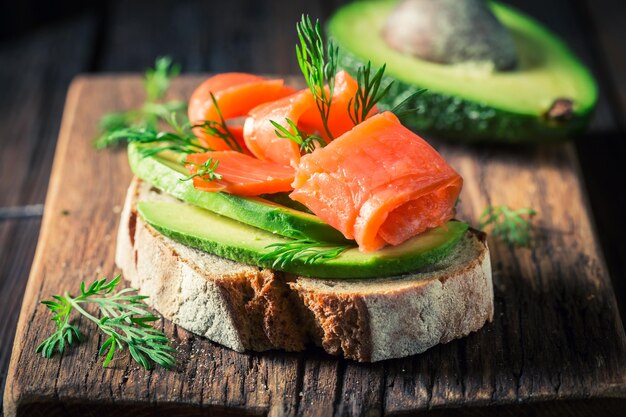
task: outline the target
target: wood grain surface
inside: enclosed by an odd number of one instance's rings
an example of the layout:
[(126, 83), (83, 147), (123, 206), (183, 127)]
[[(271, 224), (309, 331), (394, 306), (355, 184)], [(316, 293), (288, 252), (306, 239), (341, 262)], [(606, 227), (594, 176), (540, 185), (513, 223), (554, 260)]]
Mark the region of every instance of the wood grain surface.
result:
[[(463, 415), (534, 415), (556, 409), (591, 415), (622, 415), (626, 402), (626, 338), (605, 264), (591, 223), (574, 147), (568, 144), (545, 147), (512, 148), (473, 148), (436, 143), (437, 147), (465, 179), (459, 215), (476, 225), (477, 217), (487, 204), (508, 204), (514, 207), (532, 206), (538, 210), (536, 239), (531, 249), (515, 249), (491, 240), (496, 310), (494, 322), (466, 338), (433, 348), (421, 355), (374, 364), (359, 364), (335, 358), (314, 349), (298, 354), (281, 353), (240, 354), (218, 346), (166, 322), (161, 324), (177, 348), (177, 369), (145, 371), (124, 355), (104, 370), (96, 353), (101, 340), (90, 325), (78, 319), (77, 323), (90, 336), (85, 343), (49, 361), (35, 354), (34, 349), (53, 328), (48, 312), (38, 302), (67, 289), (77, 289), (80, 281), (116, 273), (113, 258), (119, 211), (130, 176), (124, 150), (96, 152), (90, 143), (98, 120), (104, 112), (137, 106), (142, 99), (139, 77), (82, 77), (74, 82), (68, 96), (47, 199), (41, 234), (21, 313), (4, 397), (6, 415), (151, 415), (173, 413), (184, 415), (399, 415), (428, 410), (437, 414), (451, 407), (473, 406), (462, 410)], [(185, 99), (202, 78), (186, 76), (174, 83), (171, 96)]]
[(93, 41), (95, 32), (93, 15), (84, 15), (61, 26), (52, 27), (0, 47), (0, 174), (0, 212), (10, 208), (14, 215), (8, 220), (0, 214), (0, 317), (0, 391), (4, 385), (16, 324), (40, 229), (42, 204), (46, 195), (47, 186), (63, 110), (63, 105), (69, 84), (76, 73), (86, 71), (90, 57), (89, 44)]

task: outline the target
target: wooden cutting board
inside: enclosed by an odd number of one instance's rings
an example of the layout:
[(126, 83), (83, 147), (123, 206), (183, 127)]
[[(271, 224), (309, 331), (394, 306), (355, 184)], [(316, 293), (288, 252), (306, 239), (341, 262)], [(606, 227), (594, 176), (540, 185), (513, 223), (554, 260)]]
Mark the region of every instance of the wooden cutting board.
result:
[[(626, 338), (605, 264), (593, 228), (574, 149), (570, 144), (520, 148), (477, 147), (437, 144), (438, 148), (465, 179), (459, 217), (474, 223), (487, 204), (507, 204), (516, 208), (529, 206), (538, 210), (535, 244), (530, 248), (515, 249), (491, 240), (495, 301), (495, 321), (469, 337), (436, 347), (418, 356), (372, 364), (359, 364), (329, 356), (315, 349), (295, 355), (279, 352), (240, 354), (212, 343), (167, 322), (161, 324), (176, 347), (177, 369), (145, 371), (124, 355), (104, 370), (96, 353), (102, 339), (91, 325), (78, 319), (76, 324), (88, 334), (85, 343), (47, 361), (34, 352), (36, 347), (53, 329), (49, 312), (38, 302), (67, 290), (76, 292), (80, 281), (115, 275), (114, 252), (120, 207), (131, 176), (124, 150), (97, 151), (91, 146), (98, 120), (105, 112), (136, 107), (144, 100), (139, 76), (92, 76), (76, 79), (69, 91), (46, 203), (42, 229), (21, 312), (4, 396), (6, 416), (91, 415), (103, 416), (173, 414), (196, 415), (359, 415), (406, 414), (433, 409), (436, 415), (448, 415), (445, 410), (454, 407), (479, 407), (460, 410), (469, 415), (501, 415), (505, 409), (515, 415), (557, 414), (570, 415), (622, 415), (626, 405)], [(189, 76), (175, 81), (170, 95), (184, 100), (203, 77)]]

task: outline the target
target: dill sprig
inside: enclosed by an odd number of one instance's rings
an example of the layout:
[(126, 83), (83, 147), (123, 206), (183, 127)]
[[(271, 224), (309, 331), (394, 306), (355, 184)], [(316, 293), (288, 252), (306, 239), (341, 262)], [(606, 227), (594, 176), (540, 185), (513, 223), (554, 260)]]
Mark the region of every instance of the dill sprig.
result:
[[(44, 358), (51, 358), (56, 351), (62, 354), (66, 347), (78, 342), (83, 338), (79, 329), (70, 323), (70, 316), (74, 310), (97, 325), (100, 330), (108, 337), (99, 349), (99, 355), (106, 355), (103, 365), (104, 368), (109, 364), (117, 350), (128, 349), (133, 359), (146, 369), (151, 369), (153, 363), (169, 368), (175, 364), (174, 351), (164, 333), (152, 327), (152, 323), (160, 319), (149, 311), (147, 305), (142, 301), (148, 297), (137, 294), (135, 289), (126, 288), (112, 294), (121, 280), (120, 274), (108, 282), (106, 278), (94, 281), (87, 289), (83, 281), (80, 286), (80, 295), (73, 297), (66, 291), (62, 296), (54, 295), (52, 300), (41, 301), (55, 314), (52, 319), (56, 324), (56, 331), (39, 345), (36, 349)], [(82, 306), (89, 303), (94, 304), (99, 308), (101, 317), (98, 318), (85, 310)]]
[(304, 153), (312, 153), (318, 146), (323, 147), (327, 144), (323, 139), (315, 135), (310, 135), (298, 128), (296, 124), (291, 120), (287, 118), (286, 121), (291, 129), (291, 130), (271, 119), (270, 122), (275, 128), (275, 134), (280, 138), (288, 139), (298, 144), (301, 152)]
[(532, 217), (538, 213), (531, 208), (523, 208), (514, 210), (504, 205), (498, 206), (489, 206), (481, 213), (479, 228), (483, 229), (490, 225), (492, 229), (492, 235), (501, 239), (511, 245), (516, 246), (529, 246), (531, 241), (531, 223)]
[(414, 113), (420, 109), (416, 108), (405, 108), (413, 99), (425, 93), (428, 90), (423, 88), (418, 90), (411, 94), (390, 110), (393, 113), (400, 119), (405, 116)]
[(111, 133), (111, 135), (114, 139), (119, 137), (128, 142), (133, 142), (150, 146), (143, 146), (138, 149), (142, 157), (148, 157), (167, 150), (182, 154), (190, 154), (211, 151), (211, 149), (200, 144), (197, 138), (193, 133), (186, 115), (182, 116), (183, 120), (179, 121), (177, 113), (173, 113), (167, 116), (163, 116), (163, 118), (171, 128), (172, 131), (159, 131), (151, 126), (147, 127), (133, 127), (123, 128)]
[(296, 259), (300, 259), (306, 264), (311, 264), (323, 259), (332, 259), (337, 257), (353, 245), (337, 245), (336, 243), (317, 241), (305, 237), (299, 232), (295, 230), (290, 231), (296, 236), (300, 235), (298, 239), (292, 240), (282, 243), (277, 243), (266, 246), (265, 249), (271, 249), (271, 251), (263, 255), (259, 261), (272, 261), (271, 268), (282, 268), (289, 263)]
[(219, 160), (214, 160), (211, 156), (208, 160), (201, 164), (194, 163), (194, 162), (185, 161), (185, 164), (197, 167), (198, 169), (196, 173), (190, 176), (181, 179), (181, 181), (187, 181), (192, 179), (196, 177), (200, 177), (204, 181), (208, 182), (222, 179), (222, 175), (216, 172), (215, 172), (219, 164)]
[(331, 243), (326, 243), (304, 239), (286, 243), (278, 243), (266, 246), (267, 249), (272, 249), (272, 251), (264, 255), (260, 259), (261, 261), (272, 260), (271, 268), (282, 268), (295, 259), (302, 259), (305, 264), (311, 264), (321, 259), (332, 259), (337, 257), (352, 246), (346, 245), (338, 246)]
[(226, 123), (216, 99), (211, 92), (210, 96), (217, 113), (219, 117), (219, 121), (210, 120), (206, 120), (193, 126), (193, 128), (199, 128), (211, 136), (217, 137), (224, 141), (229, 148), (239, 152), (243, 152), (243, 150)]
[(375, 106), (388, 92), (393, 82), (389, 83), (385, 87), (381, 88), (381, 84), (385, 70), (386, 64), (380, 67), (372, 77), (371, 61), (368, 61), (367, 65), (359, 67), (357, 71), (357, 81), (358, 87), (354, 97), (349, 100), (348, 105), (348, 113), (351, 120), (355, 126), (365, 120), (370, 112)]
[(99, 125), (100, 135), (95, 141), (96, 148), (101, 149), (121, 143), (127, 140), (123, 133), (125, 129), (144, 129), (156, 131), (161, 120), (169, 124), (169, 115), (185, 113), (187, 104), (178, 100), (165, 102), (160, 101), (166, 93), (172, 79), (178, 75), (180, 70), (178, 66), (173, 66), (169, 57), (163, 57), (156, 60), (155, 67), (147, 70), (144, 76), (144, 88), (146, 95), (146, 100), (140, 108), (121, 112), (106, 113), (101, 119)]
[(172, 61), (170, 57), (161, 57), (156, 60), (154, 68), (150, 68), (146, 70), (144, 78), (144, 88), (146, 92), (146, 98), (148, 102), (155, 102), (163, 98), (169, 88), (172, 79), (176, 77), (180, 74), (180, 65), (172, 65)]
[(167, 150), (185, 154), (197, 153), (210, 151), (211, 149), (201, 145), (193, 134), (184, 130), (176, 132), (168, 132), (158, 131), (150, 127), (130, 127), (123, 128), (111, 133), (112, 138), (119, 138), (130, 142), (134, 142), (151, 146), (142, 146), (139, 151), (143, 157), (148, 157)]
[(333, 136), (329, 129), (328, 122), (334, 89), (335, 76), (337, 69), (338, 48), (330, 41), (325, 46), (321, 31), (319, 20), (313, 24), (309, 16), (302, 15), (301, 20), (296, 25), (299, 43), (296, 47), (296, 54), (299, 65), (309, 88), (313, 95), (322, 120), (324, 129), (329, 138), (333, 140)]
[(126, 129), (145, 129), (156, 130), (158, 125), (158, 120), (168, 121), (168, 115), (183, 113), (187, 106), (181, 102), (176, 101), (167, 103), (146, 103), (139, 109), (105, 114), (101, 119), (99, 123), (101, 133), (95, 142), (96, 149), (103, 149), (126, 141), (128, 139), (120, 132)]

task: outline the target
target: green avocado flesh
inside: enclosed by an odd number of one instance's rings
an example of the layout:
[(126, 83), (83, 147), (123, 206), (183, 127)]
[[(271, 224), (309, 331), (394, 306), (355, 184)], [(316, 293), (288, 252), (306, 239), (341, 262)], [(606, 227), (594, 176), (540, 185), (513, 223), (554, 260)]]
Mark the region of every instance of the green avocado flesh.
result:
[(448, 222), (446, 226), (433, 229), (409, 240), (398, 246), (384, 248), (376, 252), (362, 253), (355, 247), (348, 249), (336, 258), (330, 259), (320, 259), (309, 264), (298, 258), (294, 258), (278, 268), (274, 267), (271, 260), (260, 260), (261, 256), (272, 251), (266, 247), (273, 244), (287, 243), (291, 240), (216, 214), (210, 211), (182, 203), (148, 202), (139, 202), (137, 206), (138, 212), (145, 222), (164, 235), (185, 245), (232, 260), (257, 266), (276, 269), (295, 274), (320, 278), (370, 278), (396, 275), (418, 270), (441, 259), (449, 253), (459, 241), (468, 228), (467, 224), (455, 221)]
[[(484, 66), (468, 64), (447, 65), (430, 62), (403, 54), (389, 47), (381, 35), (381, 30), (396, 1), (356, 1), (343, 7), (332, 17), (327, 28), (329, 37), (338, 45), (340, 65), (354, 75), (359, 67), (370, 60), (376, 68), (386, 63), (386, 82), (395, 82), (379, 106), (383, 110), (393, 108), (421, 88), (426, 88), (428, 92), (407, 101), (407, 108), (418, 108), (415, 112), (401, 119), (405, 125), (420, 132), (429, 131), (448, 138), (469, 141), (536, 142), (563, 139), (581, 131), (585, 128), (597, 99), (597, 87), (589, 71), (577, 59), (562, 41), (534, 20), (507, 6), (494, 2), (489, 2), (494, 14), (512, 34), (518, 54), (518, 66), (515, 70), (498, 72)], [(573, 100), (572, 112), (558, 117), (547, 115), (556, 100)]]
[(131, 168), (135, 175), (167, 194), (191, 204), (264, 230), (284, 236), (295, 238), (305, 237), (320, 241), (345, 243), (347, 241), (341, 233), (314, 215), (281, 205), (262, 198), (248, 197), (243, 197), (221, 192), (208, 192), (196, 190), (191, 180), (183, 181), (189, 174), (184, 167), (173, 158), (169, 159), (163, 154), (145, 157), (140, 152), (140, 145), (131, 143), (128, 147), (128, 155)]

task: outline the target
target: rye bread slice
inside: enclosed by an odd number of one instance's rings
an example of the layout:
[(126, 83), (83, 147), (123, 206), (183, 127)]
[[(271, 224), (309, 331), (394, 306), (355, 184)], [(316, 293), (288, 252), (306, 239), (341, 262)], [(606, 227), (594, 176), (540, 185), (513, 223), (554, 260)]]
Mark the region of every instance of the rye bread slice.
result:
[(319, 279), (300, 277), (254, 266), (242, 264), (185, 246), (162, 235), (142, 221), (135, 209), (137, 201), (176, 200), (136, 178), (131, 183), (122, 213), (117, 242), (116, 262), (131, 285), (150, 297), (146, 301), (166, 318), (188, 330), (237, 351), (280, 349), (300, 352), (309, 344), (319, 345), (329, 353), (364, 362), (372, 362), (420, 353), (439, 343), (445, 343), (479, 329), (493, 317), (493, 293), (489, 253), (484, 234), (471, 229), (448, 257), (422, 271), (395, 277), (375, 279)]

